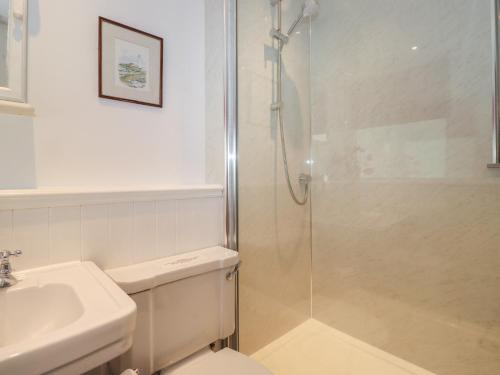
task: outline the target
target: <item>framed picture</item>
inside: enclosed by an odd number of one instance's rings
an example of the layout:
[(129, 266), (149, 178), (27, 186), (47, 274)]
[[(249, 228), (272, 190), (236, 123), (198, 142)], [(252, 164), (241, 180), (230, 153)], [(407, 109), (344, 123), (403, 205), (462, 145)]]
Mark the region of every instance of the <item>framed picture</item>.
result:
[(99, 17), (99, 97), (157, 107), (163, 107), (163, 38), (133, 28), (105, 18)]

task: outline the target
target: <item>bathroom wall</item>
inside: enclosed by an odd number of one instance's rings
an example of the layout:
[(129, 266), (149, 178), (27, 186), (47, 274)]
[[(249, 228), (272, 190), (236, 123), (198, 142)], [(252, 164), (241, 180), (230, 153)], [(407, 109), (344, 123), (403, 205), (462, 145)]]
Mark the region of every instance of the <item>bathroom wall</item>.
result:
[[(205, 0), (142, 0), (29, 0), (29, 78), (28, 87), (29, 103), (35, 107), (36, 117), (32, 119), (7, 116), (0, 116), (0, 189), (58, 186), (124, 186), (204, 183), (205, 176)], [(98, 16), (103, 16), (149, 32), (165, 38), (164, 109), (159, 109), (98, 98)]]
[(8, 25), (8, 21), (3, 14), (4, 11), (3, 8), (0, 12), (0, 65), (1, 63), (0, 72), (0, 82), (3, 86), (8, 81), (7, 70), (7, 45)]
[[(240, 1), (238, 10), (239, 110), (239, 249), (243, 263), (240, 273), (240, 343), (243, 353), (252, 353), (284, 334), (310, 317), (310, 240), (309, 205), (302, 207), (295, 205), (288, 192), (285, 180), (276, 118), (270, 109), (274, 94), (273, 83), (277, 57), (269, 32), (275, 20), (275, 14), (268, 0)], [(285, 65), (284, 96), (286, 104), (286, 137), (289, 154), (290, 169), (295, 189), (300, 192), (297, 182), (298, 173), (307, 171), (309, 133), (308, 68), (309, 46), (307, 28), (301, 28), (284, 52)], [(296, 0), (284, 2), (284, 27), (288, 27), (299, 12), (301, 4)]]
[(205, 110), (205, 124), (206, 128), (205, 135), (205, 168), (206, 182), (223, 185), (225, 181), (225, 134), (224, 111), (224, 79), (225, 57), (225, 39), (224, 0), (205, 0), (205, 75), (206, 79), (205, 90), (206, 103)]
[(48, 190), (3, 192), (0, 197), (0, 242), (2, 249), (21, 249), (24, 254), (12, 261), (17, 271), (69, 261), (88, 260), (95, 262), (102, 269), (118, 267), (223, 244), (223, 207), (221, 187), (208, 185), (154, 190), (108, 190), (96, 191), (74, 190)]
[(332, 0), (321, 2), (321, 13), (313, 23), (312, 52), (312, 97), (314, 180), (313, 207), (313, 317), (338, 329), (441, 375), (490, 375), (500, 373), (500, 275), (500, 180), (499, 171), (487, 170), (486, 165), (491, 159), (491, 71), (490, 2), (479, 0), (406, 1)]

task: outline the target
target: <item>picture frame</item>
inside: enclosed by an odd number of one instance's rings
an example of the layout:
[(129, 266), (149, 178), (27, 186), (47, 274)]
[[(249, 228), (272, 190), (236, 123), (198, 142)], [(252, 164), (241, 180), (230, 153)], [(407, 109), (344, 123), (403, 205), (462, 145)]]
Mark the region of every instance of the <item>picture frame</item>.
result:
[(163, 104), (163, 67), (164, 59), (163, 54), (164, 42), (163, 38), (103, 17), (99, 17), (99, 97), (102, 98), (162, 108)]

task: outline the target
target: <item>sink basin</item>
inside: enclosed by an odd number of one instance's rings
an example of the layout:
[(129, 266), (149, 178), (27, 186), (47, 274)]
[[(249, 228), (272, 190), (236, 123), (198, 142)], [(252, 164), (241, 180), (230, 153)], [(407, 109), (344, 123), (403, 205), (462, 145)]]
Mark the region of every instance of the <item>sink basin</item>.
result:
[(96, 367), (122, 354), (130, 348), (135, 324), (136, 307), (134, 302), (96, 266), (90, 262), (76, 262), (36, 269), (15, 275), (19, 281), (17, 285), (0, 291), (0, 374), (79, 374)]
[[(0, 347), (15, 344), (27, 340), (36, 338), (58, 329), (62, 328), (76, 321), (82, 316), (84, 311), (83, 306), (74, 290), (67, 285), (61, 284), (49, 284), (38, 287), (29, 287), (0, 293), (0, 316), (2, 316), (0, 323)], [(18, 325), (11, 323), (18, 321), (23, 323)]]

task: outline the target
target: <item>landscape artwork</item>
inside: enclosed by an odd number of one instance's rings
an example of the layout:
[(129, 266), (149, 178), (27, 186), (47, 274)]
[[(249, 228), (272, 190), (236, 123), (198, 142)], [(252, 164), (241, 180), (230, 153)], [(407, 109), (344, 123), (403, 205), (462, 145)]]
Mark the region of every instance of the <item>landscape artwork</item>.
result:
[(149, 33), (99, 16), (99, 97), (101, 98), (163, 108), (163, 65), (164, 59), (163, 38)]
[(115, 74), (115, 84), (139, 90), (149, 90), (149, 58), (149, 49), (120, 39), (116, 39), (115, 44), (116, 69)]

